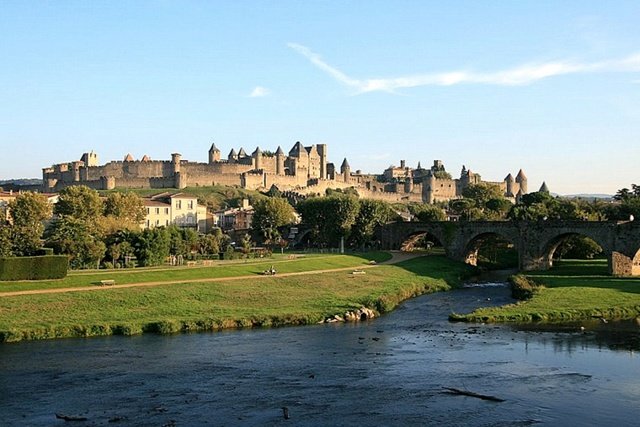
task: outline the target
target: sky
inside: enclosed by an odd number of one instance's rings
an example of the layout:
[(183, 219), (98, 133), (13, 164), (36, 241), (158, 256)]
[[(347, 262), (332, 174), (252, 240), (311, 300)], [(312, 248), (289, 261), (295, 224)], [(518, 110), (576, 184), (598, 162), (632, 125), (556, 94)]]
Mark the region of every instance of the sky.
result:
[(100, 163), (123, 159), (128, 152), (138, 159), (146, 154), (155, 160), (170, 159), (170, 153), (180, 152), (185, 160), (206, 162), (208, 149), (214, 142), (225, 156), (232, 149), (289, 150), (295, 142), (328, 144), (329, 160), (339, 165), (346, 156), (353, 170), (379, 174), (391, 164), (430, 165), (438, 158), (456, 178), (463, 165), (493, 182), (524, 169), (532, 191), (545, 180), (552, 193), (612, 193), (640, 180), (640, 1), (238, 1), (1, 1), (0, 8), (0, 179), (41, 177), (43, 166), (80, 159), (83, 152), (97, 151)]

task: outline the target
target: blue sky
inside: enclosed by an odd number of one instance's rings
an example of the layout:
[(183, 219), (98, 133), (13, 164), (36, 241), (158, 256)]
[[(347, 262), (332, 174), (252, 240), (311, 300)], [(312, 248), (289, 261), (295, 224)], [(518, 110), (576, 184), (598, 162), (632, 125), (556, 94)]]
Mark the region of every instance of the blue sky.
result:
[(0, 178), (40, 177), (42, 166), (79, 159), (83, 151), (96, 150), (102, 162), (123, 158), (129, 152), (137, 158), (169, 159), (172, 152), (181, 152), (186, 160), (204, 161), (212, 141), (226, 154), (233, 148), (290, 149), (295, 142), (329, 144), (329, 159), (338, 164), (347, 156), (352, 168), (375, 173), (405, 158), (412, 167), (420, 160), (424, 166), (439, 158), (456, 177), (463, 164), (490, 180), (499, 180), (523, 167), (534, 190), (545, 180), (552, 191), (562, 193), (611, 193), (640, 180), (640, 1), (450, 1), (271, 1), (35, 2), (6, 0), (0, 3), (0, 110)]

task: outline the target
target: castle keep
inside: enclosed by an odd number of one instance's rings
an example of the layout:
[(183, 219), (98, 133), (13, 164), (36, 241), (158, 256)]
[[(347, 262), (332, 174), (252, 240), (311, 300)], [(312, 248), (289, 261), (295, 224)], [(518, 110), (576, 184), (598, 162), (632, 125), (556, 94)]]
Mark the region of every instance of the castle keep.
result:
[[(179, 153), (171, 154), (171, 160), (152, 160), (146, 155), (137, 161), (128, 153), (122, 161), (112, 161), (100, 166), (97, 154), (93, 152), (84, 153), (79, 161), (57, 164), (43, 170), (43, 191), (53, 192), (72, 185), (84, 185), (99, 190), (107, 190), (116, 188), (184, 188), (188, 186), (202, 186), (225, 185), (257, 190), (275, 186), (282, 191), (293, 191), (303, 194), (323, 194), (329, 188), (355, 188), (360, 196), (394, 202), (410, 201), (432, 203), (461, 197), (462, 192), (468, 185), (484, 182), (479, 175), (463, 167), (460, 177), (454, 180), (446, 171), (441, 161), (436, 160), (431, 168), (423, 169), (419, 162), (417, 168), (407, 167), (403, 160), (399, 167), (391, 166), (381, 174), (364, 174), (358, 170), (353, 173), (346, 158), (338, 169), (328, 161), (326, 143), (306, 146), (297, 141), (286, 155), (279, 146), (275, 152), (263, 151), (258, 147), (249, 155), (241, 147), (237, 152), (233, 148), (224, 160), (218, 148), (213, 143), (209, 149), (207, 163), (184, 161)], [(515, 178), (510, 174), (501, 182), (490, 182), (500, 187), (506, 197), (514, 200), (527, 192), (527, 179), (521, 169)]]

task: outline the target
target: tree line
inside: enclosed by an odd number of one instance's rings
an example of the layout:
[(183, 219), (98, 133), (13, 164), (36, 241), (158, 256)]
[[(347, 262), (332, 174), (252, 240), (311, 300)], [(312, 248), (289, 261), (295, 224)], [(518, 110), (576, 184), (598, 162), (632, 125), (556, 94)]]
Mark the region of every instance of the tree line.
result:
[[(555, 197), (547, 192), (527, 193), (515, 204), (505, 198), (499, 186), (482, 183), (468, 186), (464, 189), (462, 198), (434, 204), (390, 204), (383, 201), (358, 198), (353, 191), (332, 191), (323, 197), (312, 197), (296, 201), (294, 206), (277, 194), (255, 200), (252, 231), (235, 244), (247, 255), (256, 244), (265, 246), (271, 250), (288, 247), (289, 243), (285, 238), (290, 226), (300, 220), (308, 230), (311, 244), (320, 247), (336, 247), (343, 243), (346, 247), (359, 248), (375, 246), (374, 232), (377, 226), (388, 222), (400, 220), (403, 212), (419, 221), (442, 221), (453, 215), (462, 220), (624, 220), (640, 216), (640, 186), (634, 184), (617, 192), (612, 202)], [(215, 227), (209, 234), (198, 234), (194, 229), (172, 226), (141, 230), (146, 213), (141, 198), (133, 193), (112, 192), (103, 197), (96, 191), (83, 186), (73, 186), (60, 191), (58, 202), (52, 207), (44, 196), (34, 193), (21, 193), (8, 206), (8, 220), (0, 217), (0, 256), (28, 256), (41, 253), (43, 245), (56, 253), (69, 255), (71, 268), (120, 267), (133, 266), (132, 259), (142, 266), (159, 265), (171, 256), (184, 258), (213, 257), (222, 252), (233, 253), (231, 238)]]

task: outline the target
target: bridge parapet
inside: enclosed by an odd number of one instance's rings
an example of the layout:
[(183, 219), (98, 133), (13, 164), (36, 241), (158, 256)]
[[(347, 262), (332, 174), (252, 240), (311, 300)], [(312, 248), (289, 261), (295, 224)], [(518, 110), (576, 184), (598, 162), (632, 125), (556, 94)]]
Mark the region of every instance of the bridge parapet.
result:
[(523, 270), (543, 270), (551, 267), (553, 254), (559, 245), (569, 236), (578, 235), (589, 237), (601, 246), (609, 261), (610, 273), (617, 275), (640, 275), (640, 256), (636, 256), (640, 250), (640, 222), (588, 221), (571, 221), (547, 220), (545, 221), (508, 221), (412, 222), (397, 222), (380, 227), (376, 233), (383, 249), (400, 249), (403, 242), (415, 234), (429, 233), (438, 239), (443, 246), (448, 257), (460, 261), (473, 263), (481, 242), (488, 236), (498, 236), (513, 243), (519, 254), (519, 268)]

